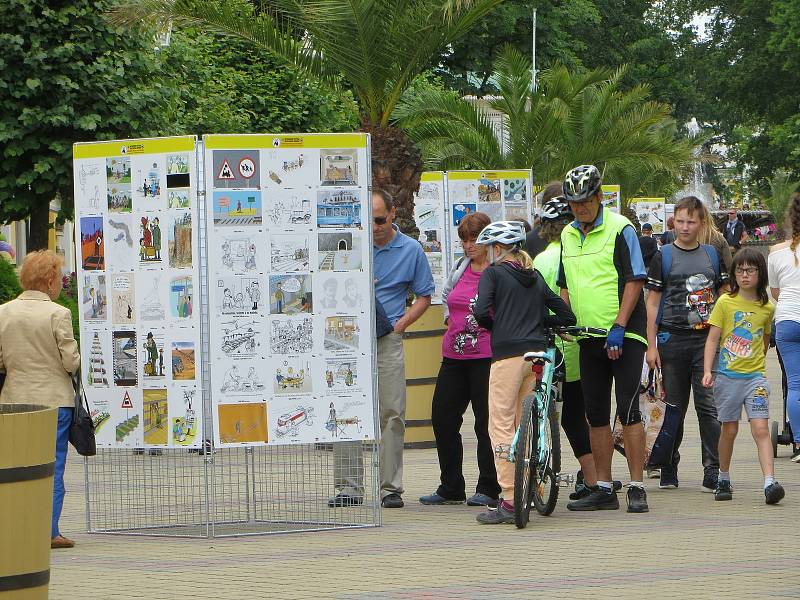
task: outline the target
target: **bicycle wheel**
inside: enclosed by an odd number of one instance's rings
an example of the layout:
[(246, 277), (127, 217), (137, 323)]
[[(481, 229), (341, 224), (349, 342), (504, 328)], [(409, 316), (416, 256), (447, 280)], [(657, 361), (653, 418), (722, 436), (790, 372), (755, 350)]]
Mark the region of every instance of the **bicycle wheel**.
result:
[(514, 505), (515, 523), (518, 528), (524, 528), (528, 524), (531, 507), (531, 501), (536, 461), (538, 431), (536, 394), (531, 394), (524, 399), (523, 408), (515, 450), (515, 478)]
[(559, 490), (557, 478), (560, 472), (560, 432), (555, 410), (555, 395), (553, 395), (546, 409), (547, 413), (547, 424), (543, 427), (544, 435), (538, 442), (538, 457), (542, 458), (537, 462), (533, 473), (532, 498), (534, 506), (539, 514), (546, 516), (551, 514), (556, 506)]

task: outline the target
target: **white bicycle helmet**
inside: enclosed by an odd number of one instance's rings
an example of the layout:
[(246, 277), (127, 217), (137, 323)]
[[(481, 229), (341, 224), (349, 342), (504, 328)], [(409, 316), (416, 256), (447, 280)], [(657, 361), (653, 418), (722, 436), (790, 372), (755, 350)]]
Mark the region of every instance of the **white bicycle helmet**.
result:
[(587, 200), (596, 194), (601, 188), (601, 177), (597, 168), (592, 165), (581, 165), (570, 170), (566, 176), (562, 186), (564, 198), (569, 202), (582, 202)]
[(490, 224), (481, 231), (476, 240), (477, 244), (489, 245), (494, 243), (513, 246), (519, 246), (524, 243), (526, 237), (524, 227), (519, 221), (498, 221)]
[(547, 201), (543, 206), (541, 210), (540, 216), (543, 221), (550, 221), (571, 220), (575, 218), (568, 204), (563, 196), (558, 196)]

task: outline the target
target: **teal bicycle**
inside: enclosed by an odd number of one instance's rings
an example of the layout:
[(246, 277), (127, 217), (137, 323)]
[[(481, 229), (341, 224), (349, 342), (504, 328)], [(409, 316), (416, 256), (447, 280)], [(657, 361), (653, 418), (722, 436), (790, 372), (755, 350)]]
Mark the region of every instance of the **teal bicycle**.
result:
[(528, 524), (531, 507), (535, 507), (539, 514), (546, 516), (552, 513), (556, 505), (560, 485), (569, 485), (573, 479), (571, 475), (561, 474), (560, 434), (556, 405), (560, 398), (560, 383), (563, 379), (563, 370), (559, 368), (563, 361), (556, 349), (555, 338), (560, 334), (579, 337), (586, 334), (607, 335), (606, 330), (588, 327), (573, 327), (553, 327), (547, 330), (547, 350), (540, 352), (527, 352), (523, 358), (530, 362), (532, 370), (537, 374), (533, 392), (524, 399), (520, 424), (508, 449), (498, 446), (496, 454), (515, 464), (515, 482), (514, 501), (515, 523), (518, 528), (524, 528)]

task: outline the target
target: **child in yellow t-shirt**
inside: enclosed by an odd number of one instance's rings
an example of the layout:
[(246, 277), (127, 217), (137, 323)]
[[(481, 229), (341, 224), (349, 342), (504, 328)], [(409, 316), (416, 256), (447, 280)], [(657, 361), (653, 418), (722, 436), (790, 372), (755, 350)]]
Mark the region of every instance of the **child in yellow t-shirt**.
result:
[[(732, 500), (730, 464), (743, 405), (746, 410), (764, 478), (765, 500), (767, 504), (776, 504), (784, 497), (785, 491), (774, 477), (773, 450), (768, 426), (769, 414), (769, 384), (765, 376), (765, 356), (768, 348), (774, 309), (767, 296), (767, 266), (763, 255), (754, 249), (745, 248), (736, 253), (732, 264), (733, 278), (730, 293), (719, 297), (708, 321), (710, 328), (705, 347), (703, 386), (714, 387), (714, 397), (719, 419), (722, 425), (719, 443), (720, 472), (714, 500)], [(712, 372), (712, 366), (718, 349), (719, 357), (716, 381)]]

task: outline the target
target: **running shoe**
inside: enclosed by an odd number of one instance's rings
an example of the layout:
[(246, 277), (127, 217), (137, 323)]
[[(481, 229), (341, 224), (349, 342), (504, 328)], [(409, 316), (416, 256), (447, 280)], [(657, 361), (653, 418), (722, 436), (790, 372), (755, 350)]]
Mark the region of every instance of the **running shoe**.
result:
[(507, 510), (500, 502), (496, 509), (489, 508), (487, 511), (480, 513), (475, 517), (477, 521), (482, 524), (505, 524), (514, 523), (515, 519), (513, 511)]
[(727, 501), (732, 500), (732, 486), (730, 480), (725, 480), (719, 479), (714, 493), (714, 497), (715, 501)]
[(770, 505), (777, 504), (780, 500), (784, 498), (785, 494), (784, 488), (776, 481), (770, 485), (764, 490), (765, 496), (765, 502)]
[(646, 490), (643, 488), (638, 486), (629, 486), (627, 493), (627, 512), (632, 513), (645, 513), (650, 511), (648, 506)]
[(679, 487), (679, 483), (677, 473), (677, 468), (673, 467), (661, 467), (660, 476), (659, 489), (673, 489)]
[(718, 479), (718, 471), (714, 471), (712, 472), (706, 472), (704, 475), (703, 481), (701, 485), (701, 491), (707, 493), (715, 493), (717, 485)]
[(612, 490), (610, 492), (600, 488), (593, 488), (587, 496), (567, 504), (567, 509), (572, 511), (619, 510), (619, 502), (616, 492)]
[(455, 505), (462, 504), (466, 501), (463, 499), (452, 499), (444, 497), (439, 494), (435, 492), (433, 493), (419, 498), (419, 502), (424, 505)]

